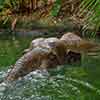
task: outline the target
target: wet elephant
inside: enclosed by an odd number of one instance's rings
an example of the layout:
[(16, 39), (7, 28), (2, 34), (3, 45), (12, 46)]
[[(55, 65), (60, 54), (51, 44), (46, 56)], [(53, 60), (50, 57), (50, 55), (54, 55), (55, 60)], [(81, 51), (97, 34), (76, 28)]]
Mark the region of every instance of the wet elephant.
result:
[(61, 43), (62, 41), (65, 46), (67, 51), (71, 51), (77, 53), (88, 53), (93, 52), (100, 51), (100, 45), (91, 41), (84, 39), (83, 39), (79, 36), (71, 32), (69, 32), (65, 34), (60, 38)]
[(20, 77), (22, 77), (33, 71), (33, 70), (40, 69), (40, 70), (45, 69), (56, 67), (58, 65), (64, 64), (65, 60), (66, 51), (63, 44), (61, 43), (59, 39), (53, 38), (47, 38), (49, 39), (44, 39), (42, 40), (44, 41), (40, 41), (43, 39), (38, 39), (32, 41), (32, 46), (34, 46), (30, 48), (21, 58), (17, 60), (14, 66), (10, 72), (8, 74), (6, 80), (8, 81), (12, 81), (18, 79)]
[[(53, 67), (54, 65), (55, 67), (57, 63), (58, 65), (58, 62), (55, 55), (53, 57), (52, 53), (48, 52), (48, 50), (40, 48), (36, 47), (38, 48), (36, 48), (25, 54), (19, 59), (17, 60), (15, 64), (11, 70), (8, 74), (7, 78), (5, 79), (8, 81), (12, 81), (18, 79), (20, 77), (22, 77), (26, 75), (34, 70), (38, 69), (43, 70), (41, 69), (46, 69), (52, 66)], [(51, 60), (53, 61), (50, 61)]]
[(65, 57), (64, 55), (66, 54), (66, 49), (64, 43), (57, 38), (53, 37), (49, 38), (38, 38), (32, 41), (29, 48), (24, 51), (24, 52), (28, 52), (37, 47), (46, 48), (51, 52), (53, 52), (53, 54), (55, 54), (57, 58), (57, 60), (61, 63), (62, 63)]
[(61, 65), (65, 63), (67, 61), (71, 61), (68, 59), (71, 59), (76, 58), (74, 59), (76, 62), (77, 58), (79, 61), (81, 58), (81, 53), (86, 53), (95, 50), (94, 48), (98, 47), (100, 51), (100, 46), (96, 45), (96, 44), (82, 39), (78, 36), (74, 34), (69, 32), (69, 33), (64, 34), (60, 39), (56, 38), (39, 38), (32, 41), (30, 46), (29, 49), (27, 49), (25, 54), (19, 59), (17, 61), (11, 71), (9, 72), (7, 77), (6, 78), (7, 81), (12, 81), (17, 79), (26, 75), (32, 71), (38, 69), (43, 70), (41, 69), (46, 69), (56, 67), (57, 65)]

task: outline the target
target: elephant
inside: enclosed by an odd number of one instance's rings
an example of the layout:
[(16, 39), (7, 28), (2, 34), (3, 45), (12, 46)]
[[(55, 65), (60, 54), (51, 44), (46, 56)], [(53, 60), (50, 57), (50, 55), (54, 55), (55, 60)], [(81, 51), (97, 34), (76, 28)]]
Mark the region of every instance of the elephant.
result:
[(85, 53), (86, 54), (95, 52), (100, 51), (100, 45), (97, 43), (92, 42), (94, 41), (88, 41), (90, 40), (83, 39), (79, 36), (74, 33), (70, 32), (69, 32), (65, 34), (60, 38), (61, 43), (62, 41), (64, 45), (65, 43), (65, 47), (67, 51), (73, 51), (75, 53), (81, 53), (79, 54)]
[(65, 60), (66, 51), (63, 44), (59, 39), (55, 38), (38, 38), (40, 39), (36, 39), (32, 41), (31, 47), (27, 51), (21, 58), (17, 60), (14, 66), (8, 74), (6, 78), (6, 80), (11, 81), (16, 80), (20, 77), (22, 77), (33, 71), (37, 69), (43, 70), (44, 69), (52, 68), (58, 65), (64, 64)]
[[(20, 77), (22, 77), (33, 71), (37, 69), (41, 70), (45, 69), (48, 70), (50, 68), (54, 68), (58, 65), (62, 65), (67, 62), (69, 62), (71, 61), (69, 60), (74, 58), (74, 61), (80, 60), (81, 58), (81, 54), (83, 53), (87, 53), (91, 51), (92, 52), (100, 49), (100, 46), (95, 43), (88, 41), (84, 39), (83, 39), (75, 34), (70, 32), (69, 32), (65, 34), (59, 39), (55, 37), (47, 38), (38, 38), (32, 41), (29, 48), (25, 50), (25, 54), (20, 58), (17, 60), (15, 64), (11, 70), (8, 74), (6, 78), (7, 81), (12, 81), (16, 80)], [(98, 47), (99, 49), (97, 49)]]
[(17, 60), (14, 66), (8, 74), (6, 80), (8, 81), (12, 81), (18, 79), (20, 77), (22, 77), (26, 75), (34, 70), (38, 69), (43, 70), (41, 69), (46, 69), (52, 66), (52, 67), (57, 65), (58, 63), (58, 62), (55, 55), (53, 55), (51, 51), (50, 53), (48, 49), (45, 49), (37, 47), (38, 48), (35, 48), (29, 52), (28, 52), (21, 57), (21, 58)]
[(60, 61), (64, 59), (64, 56), (66, 52), (65, 46), (58, 38), (52, 37), (50, 38), (38, 38), (32, 41), (29, 48), (24, 51), (25, 53), (28, 52), (37, 47), (46, 48), (51, 52), (53, 52), (53, 55), (54, 53), (57, 57), (57, 59), (60, 63), (63, 61)]

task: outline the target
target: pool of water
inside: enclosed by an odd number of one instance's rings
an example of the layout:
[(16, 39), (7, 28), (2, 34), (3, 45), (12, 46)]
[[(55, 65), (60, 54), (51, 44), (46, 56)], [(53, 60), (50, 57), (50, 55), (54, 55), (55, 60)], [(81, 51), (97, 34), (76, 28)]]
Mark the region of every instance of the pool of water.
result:
[[(36, 71), (32, 72), (26, 76), (22, 79), (20, 79), (15, 82), (8, 84), (10, 83), (4, 83), (4, 82), (0, 84), (0, 100), (100, 100), (100, 55), (98, 52), (98, 56), (95, 57), (83, 55), (81, 65), (77, 64), (73, 65), (68, 65), (58, 66), (57, 68), (53, 69), (48, 72), (43, 73), (39, 71)], [(0, 80), (2, 80), (5, 76), (7, 72), (10, 68), (15, 62), (23, 53), (23, 50), (28, 47), (30, 42), (31, 42), (32, 38), (26, 37), (28, 38), (22, 37), (18, 38), (17, 36), (15, 39), (9, 38), (11, 39), (5, 38), (1, 38), (0, 41)]]

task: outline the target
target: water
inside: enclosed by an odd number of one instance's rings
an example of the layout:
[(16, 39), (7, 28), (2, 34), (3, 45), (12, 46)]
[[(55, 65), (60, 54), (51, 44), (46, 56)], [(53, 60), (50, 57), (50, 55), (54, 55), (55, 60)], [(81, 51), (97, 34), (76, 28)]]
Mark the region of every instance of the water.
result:
[[(85, 56), (83, 57), (81, 66), (77, 64), (73, 65), (68, 65), (58, 66), (58, 68), (53, 69), (48, 72), (43, 73), (39, 71), (36, 71), (32, 72), (23, 78), (9, 84), (10, 83), (4, 83), (4, 82), (0, 84), (0, 100), (100, 100), (100, 59), (100, 55), (99, 53), (97, 57)], [(11, 40), (11, 38), (9, 39), (1, 39), (0, 42), (0, 70), (1, 68), (0, 75), (0, 82), (5, 77), (8, 70), (23, 53), (23, 50), (28, 47), (30, 42), (33, 39), (31, 38), (16, 38), (15, 40)]]

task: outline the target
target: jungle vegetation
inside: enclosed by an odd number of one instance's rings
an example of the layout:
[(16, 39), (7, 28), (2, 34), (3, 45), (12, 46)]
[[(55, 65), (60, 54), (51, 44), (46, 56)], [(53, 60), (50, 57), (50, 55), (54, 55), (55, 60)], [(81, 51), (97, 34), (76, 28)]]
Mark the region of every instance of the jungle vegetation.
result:
[[(41, 22), (41, 18), (43, 20), (42, 23), (44, 23), (44, 19), (46, 19), (49, 26), (50, 25), (54, 25), (62, 22), (66, 19), (68, 19), (73, 23), (78, 26), (82, 26), (81, 30), (86, 32), (88, 29), (92, 31), (91, 35), (94, 35), (94, 33), (99, 31), (100, 25), (100, 12), (99, 14), (100, 8), (100, 0), (0, 0), (0, 28), (5, 28), (9, 27), (10, 29), (14, 30), (16, 23), (19, 24), (19, 28), (22, 24), (20, 24), (24, 22), (29, 23), (33, 22), (31, 21), (36, 21), (36, 20)], [(30, 24), (29, 28), (31, 26)]]
[[(79, 29), (83, 36), (86, 34), (93, 37), (98, 33), (100, 37), (100, 0), (0, 0), (0, 69), (2, 66), (2, 70), (5, 67), (9, 68), (13, 64), (14, 64), (19, 57), (23, 55), (23, 52), (25, 48), (27, 48), (30, 42), (33, 38), (32, 36), (30, 37), (17, 37), (14, 39), (8, 35), (8, 31), (11, 35), (11, 32), (15, 31), (15, 30), (19, 29), (23, 30), (27, 32), (26, 30), (32, 30), (36, 29), (36, 26), (40, 28), (41, 26), (47, 29), (47, 27), (53, 27), (56, 31), (55, 26), (66, 28), (67, 27), (69, 28), (75, 26), (76, 26), (77, 31)], [(21, 97), (27, 97), (26, 100), (34, 99), (47, 99), (43, 97), (47, 97), (53, 100), (62, 100), (60, 99), (67, 100), (65, 99), (72, 100), (100, 100), (100, 78), (97, 76), (100, 76), (100, 55), (98, 51), (95, 56), (87, 55), (83, 54), (81, 60), (81, 64), (63, 65), (64, 68), (60, 69), (55, 69), (50, 71), (53, 77), (45, 79), (45, 78), (41, 79), (37, 78), (34, 81), (34, 75), (28, 79), (24, 80), (21, 85), (19, 83), (13, 88), (6, 90), (3, 94), (6, 97), (3, 99), (1, 98), (2, 100), (13, 99), (13, 100), (18, 97), (19, 97), (19, 100), (25, 100), (25, 99)], [(1, 69), (0, 74), (0, 82), (4, 77), (6, 72), (8, 71), (2, 71)], [(3, 32), (4, 36), (5, 37), (1, 37), (1, 31), (3, 30), (7, 30), (7, 31)], [(2, 93), (3, 88), (1, 85), (0, 90), (0, 95), (1, 97)], [(100, 43), (100, 40), (97, 41)], [(9, 32), (8, 30), (12, 31)], [(70, 22), (71, 24), (68, 23)]]

